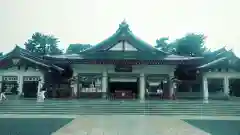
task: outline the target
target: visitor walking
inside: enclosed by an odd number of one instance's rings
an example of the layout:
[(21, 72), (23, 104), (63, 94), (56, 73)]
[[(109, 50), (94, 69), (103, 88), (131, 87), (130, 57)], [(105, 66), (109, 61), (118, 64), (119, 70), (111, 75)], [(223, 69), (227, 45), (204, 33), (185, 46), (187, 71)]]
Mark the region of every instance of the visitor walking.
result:
[(163, 99), (163, 90), (160, 88), (157, 89), (157, 95), (161, 98), (159, 99)]
[(45, 98), (45, 92), (47, 91), (42, 90), (42, 91), (38, 93), (37, 103), (38, 102), (44, 102)]
[(176, 82), (173, 82), (173, 88), (172, 99), (175, 100), (176, 100), (176, 94), (177, 86)]
[(5, 93), (6, 92), (1, 92), (0, 97), (0, 101), (7, 100)]

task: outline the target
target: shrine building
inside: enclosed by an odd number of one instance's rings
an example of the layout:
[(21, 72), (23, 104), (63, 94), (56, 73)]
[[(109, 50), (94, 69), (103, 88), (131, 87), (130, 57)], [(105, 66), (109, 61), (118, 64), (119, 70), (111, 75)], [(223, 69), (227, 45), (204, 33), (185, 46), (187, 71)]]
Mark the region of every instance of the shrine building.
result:
[[(210, 98), (217, 99), (223, 99), (232, 96), (240, 96), (237, 88), (240, 81), (239, 58), (236, 57), (233, 52), (222, 48), (216, 51), (204, 54), (203, 57), (194, 57), (175, 55), (155, 48), (138, 37), (131, 31), (129, 26), (126, 22), (122, 22), (116, 32), (106, 39), (90, 48), (78, 54), (49, 55), (41, 56), (35, 54), (17, 46), (10, 52), (0, 58), (0, 90), (12, 95), (21, 96), (24, 98), (36, 98), (37, 93), (42, 89), (47, 90), (47, 98), (105, 98), (113, 96), (116, 98), (134, 98), (143, 100), (146, 99), (156, 98), (156, 90), (160, 87), (164, 92), (164, 98), (171, 99), (174, 91), (177, 98), (197, 98), (206, 100)], [(177, 88), (175, 92), (173, 86), (173, 82), (177, 82)]]

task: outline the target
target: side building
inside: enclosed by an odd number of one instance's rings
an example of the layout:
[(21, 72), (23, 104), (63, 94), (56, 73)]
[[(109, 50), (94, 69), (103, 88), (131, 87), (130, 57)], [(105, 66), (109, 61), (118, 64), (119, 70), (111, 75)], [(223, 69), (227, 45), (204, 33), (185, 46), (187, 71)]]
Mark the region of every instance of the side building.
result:
[[(71, 54), (39, 56), (17, 46), (10, 52), (2, 57), (0, 61), (1, 90), (10, 94), (23, 95), (27, 98), (37, 97), (35, 96), (42, 88), (47, 90), (48, 97), (56, 97), (97, 98), (115, 97), (116, 98), (135, 98), (143, 100), (147, 98), (156, 98), (156, 89), (160, 87), (163, 89), (165, 98), (172, 98), (173, 88), (173, 81), (178, 79), (178, 89), (175, 95), (182, 98), (187, 97), (202, 98), (207, 99), (211, 97), (226, 97), (230, 92), (230, 79), (240, 77), (237, 66), (239, 60), (234, 54), (224, 49), (204, 55), (204, 57), (189, 57), (170, 54), (157, 49), (135, 36), (126, 22), (122, 22), (116, 32), (108, 38), (88, 49), (78, 54)], [(223, 86), (223, 89), (216, 91), (212, 95), (209, 80), (213, 78), (220, 79), (219, 86)]]

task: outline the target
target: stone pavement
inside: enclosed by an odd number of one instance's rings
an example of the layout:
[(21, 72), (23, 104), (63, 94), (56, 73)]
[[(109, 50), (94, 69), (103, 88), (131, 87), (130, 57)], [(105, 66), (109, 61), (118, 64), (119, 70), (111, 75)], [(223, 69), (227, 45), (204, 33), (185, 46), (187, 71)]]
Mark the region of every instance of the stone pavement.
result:
[(7, 114), (3, 115), (0, 115), (0, 118), (40, 118), (44, 119), (49, 118), (49, 119), (56, 118), (62, 119), (66, 118), (67, 119), (71, 118), (73, 120), (59, 129), (51, 135), (208, 135), (210, 134), (190, 124), (184, 120), (240, 120), (240, 117), (228, 116), (215, 116), (217, 117), (211, 116), (183, 116), (185, 115), (179, 116), (165, 116), (133, 115), (108, 115), (110, 116), (102, 115), (20, 115)]
[(78, 116), (77, 118), (70, 123), (66, 125), (53, 134), (54, 135), (194, 135), (207, 135), (209, 134), (205, 132), (188, 124), (182, 120), (176, 118), (156, 116)]
[[(12, 122), (14, 125), (14, 130), (18, 131), (22, 131), (23, 135), (50, 135), (51, 133), (54, 135), (208, 135), (210, 132), (213, 135), (224, 135), (228, 133), (231, 135), (235, 135), (240, 128), (240, 115), (239, 102), (225, 101), (227, 102), (217, 101), (212, 101), (207, 104), (197, 101), (148, 101), (141, 103), (137, 101), (128, 101), (124, 102), (116, 101), (81, 101), (62, 101), (47, 100), (43, 103), (39, 104), (34, 101), (23, 100), (9, 101), (0, 106), (0, 125), (4, 125), (0, 129), (0, 135), (5, 124), (10, 125), (8, 130), (4, 131), (12, 131)], [(47, 131), (48, 129), (48, 134), (40, 133), (38, 128), (44, 125), (48, 128), (41, 127)], [(221, 134), (211, 131), (218, 131), (222, 132), (224, 130), (224, 134)], [(31, 134), (25, 134), (30, 130), (35, 132)], [(219, 124), (214, 120), (224, 120)], [(52, 118), (56, 118), (53, 122), (49, 122)], [(232, 122), (232, 120), (239, 120), (238, 122)], [(219, 127), (224, 127), (221, 131), (219, 129)], [(18, 118), (22, 118), (20, 123)], [(235, 131), (229, 133), (229, 130)], [(225, 131), (225, 127), (229, 128)], [(4, 120), (2, 118), (9, 118)], [(27, 118), (31, 118), (28, 121)], [(212, 127), (213, 124), (216, 127)]]

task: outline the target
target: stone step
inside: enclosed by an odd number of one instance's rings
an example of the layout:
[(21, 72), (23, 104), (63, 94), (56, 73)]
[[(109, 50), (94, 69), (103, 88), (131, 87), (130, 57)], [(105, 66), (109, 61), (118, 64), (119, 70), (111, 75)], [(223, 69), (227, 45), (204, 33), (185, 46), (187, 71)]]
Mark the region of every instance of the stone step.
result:
[(23, 108), (19, 107), (17, 108), (0, 108), (0, 111), (9, 110), (9, 111), (12, 110), (10, 111), (19, 110), (26, 110), (24, 111), (33, 110), (59, 110), (57, 111), (66, 110), (114, 110), (119, 111), (123, 110), (124, 111), (132, 110), (149, 111), (233, 111), (240, 112), (240, 109), (238, 108), (234, 109), (224, 108), (206, 108), (208, 109), (204, 108), (205, 109), (197, 108), (188, 108), (190, 109), (182, 108), (106, 108), (108, 107), (104, 108), (53, 108), (55, 107), (51, 108), (31, 108), (33, 107)]
[(70, 101), (59, 101), (47, 100), (42, 103), (38, 103), (33, 100), (18, 100), (20, 101), (15, 100), (13, 101), (9, 100), (0, 104), (0, 114), (61, 114), (66, 115), (64, 114), (83, 115), (193, 115), (216, 116), (240, 116), (240, 102), (222, 101), (217, 101), (219, 102), (214, 101), (207, 104), (203, 104), (202, 102), (188, 101), (148, 101), (144, 102), (134, 101), (110, 101), (104, 100), (74, 101), (68, 100)]
[(5, 104), (0, 104), (0, 106), (43, 106), (41, 105), (48, 106), (70, 106), (68, 105), (73, 106), (130, 106), (128, 107), (135, 106), (141, 106), (139, 107), (146, 106), (174, 106), (172, 107), (177, 106), (236, 106), (240, 107), (240, 103), (238, 104), (190, 104), (192, 103), (186, 104), (179, 103), (163, 104), (140, 104), (142, 103), (134, 104), (121, 104), (123, 103), (117, 104), (72, 104), (70, 103), (66, 104), (46, 103), (35, 103), (27, 104), (23, 103), (19, 104), (7, 103), (3, 103)]
[(75, 110), (77, 111), (53, 111), (55, 110), (47, 111), (42, 111), (44, 110), (40, 111), (41, 110), (37, 111), (27, 111), (20, 110), (16, 111), (1, 111), (0, 113), (4, 114), (7, 113), (54, 113), (52, 114), (57, 113), (75, 114), (82, 113), (88, 114), (91, 113), (97, 114), (108, 113), (120, 113), (118, 114), (126, 113), (143, 114), (152, 114), (156, 113), (160, 114), (164, 113), (168, 114), (172, 113), (181, 115), (190, 114), (199, 114), (199, 115), (203, 114), (207, 115), (220, 114), (231, 114), (235, 116), (236, 115), (240, 115), (239, 113), (233, 112), (227, 112), (229, 111), (224, 112), (212, 111), (204, 112), (200, 112), (184, 111), (186, 112), (182, 111), (175, 111), (177, 112), (171, 111), (102, 111), (104, 110), (100, 111), (101, 110), (95, 111), (82, 111), (84, 110), (79, 111)]
[(95, 110), (93, 111), (102, 110), (108, 110), (112, 111), (110, 110), (121, 111), (231, 111), (240, 112), (240, 109), (227, 109), (221, 108), (215, 109), (217, 108), (201, 109), (186, 109), (182, 108), (184, 109), (178, 108), (179, 109), (171, 108), (150, 108), (152, 109), (148, 108), (124, 108), (126, 109), (120, 108), (0, 108), (0, 111), (3, 111), (7, 110), (12, 111), (23, 110), (27, 111), (34, 110), (54, 110), (58, 111), (67, 110)]
[[(79, 100), (45, 100), (44, 103), (58, 103), (63, 104), (68, 103), (66, 104), (70, 103), (75, 104), (73, 103), (82, 104), (80, 103), (89, 104), (117, 104), (121, 103), (130, 104), (137, 104), (141, 103), (146, 104), (150, 103), (153, 104), (157, 104), (178, 103), (187, 104), (191, 103), (202, 104), (203, 102), (204, 101), (196, 100), (198, 101), (186, 100), (187, 101), (179, 100), (181, 101), (176, 100), (158, 101), (160, 100), (148, 101), (144, 101), (144, 102), (137, 100), (130, 101), (120, 100), (81, 100), (83, 101)], [(36, 103), (36, 100), (9, 100), (6, 102), (17, 103)], [(227, 104), (238, 103), (239, 105), (240, 101), (236, 101), (209, 101), (209, 104), (217, 104), (222, 103)]]
[(176, 113), (178, 112), (174, 113), (168, 113), (170, 112), (166, 113), (165, 112), (161, 113), (129, 113), (125, 112), (127, 113), (118, 112), (112, 113), (113, 112), (109, 113), (110, 112), (106, 113), (107, 112), (99, 113), (100, 112), (96, 113), (86, 113), (76, 112), (72, 113), (66, 112), (3, 112), (5, 113), (0, 112), (0, 114), (26, 114), (24, 115), (28, 114), (29, 115), (33, 114), (44, 115), (55, 115), (53, 114), (58, 115), (187, 115), (204, 116), (240, 116), (239, 114), (235, 115), (234, 115), (230, 113), (211, 113), (213, 114), (205, 113)]
[(0, 105), (0, 108), (20, 108), (18, 107), (25, 108), (30, 108), (28, 107), (35, 108), (80, 108), (78, 107), (85, 108), (124, 108), (122, 109), (127, 108), (181, 108), (185, 109), (194, 108), (212, 108), (231, 108), (229, 109), (239, 108), (240, 110), (240, 106), (220, 106), (222, 105), (216, 106), (199, 106), (193, 105), (187, 106), (183, 105), (173, 106), (163, 106), (159, 105), (155, 106), (148, 105), (144, 106), (137, 106), (131, 105), (133, 106), (116, 105), (113, 106), (109, 105), (27, 105), (29, 106), (23, 105), (25, 106), (19, 105)]

